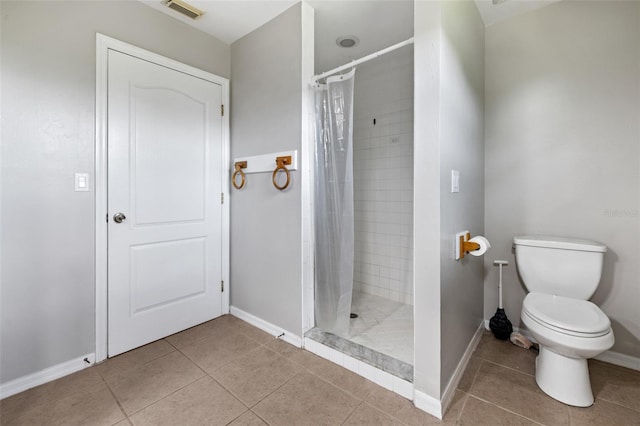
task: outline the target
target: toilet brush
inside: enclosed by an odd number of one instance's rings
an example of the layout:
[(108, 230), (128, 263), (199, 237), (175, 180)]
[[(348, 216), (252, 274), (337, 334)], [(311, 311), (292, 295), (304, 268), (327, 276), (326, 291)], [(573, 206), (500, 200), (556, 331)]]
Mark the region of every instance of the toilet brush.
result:
[(501, 340), (505, 340), (509, 339), (513, 329), (511, 322), (509, 321), (503, 308), (502, 299), (502, 270), (503, 266), (507, 266), (509, 262), (504, 260), (495, 260), (494, 265), (499, 265), (499, 304), (496, 312), (489, 322), (489, 326), (495, 337)]

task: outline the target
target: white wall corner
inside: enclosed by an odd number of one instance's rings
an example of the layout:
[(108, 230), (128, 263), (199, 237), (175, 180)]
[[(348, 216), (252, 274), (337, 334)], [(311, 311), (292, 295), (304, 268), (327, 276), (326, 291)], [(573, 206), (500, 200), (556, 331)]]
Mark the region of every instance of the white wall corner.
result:
[(297, 347), (302, 348), (302, 338), (295, 334), (255, 316), (234, 306), (230, 306), (230, 314), (256, 327), (271, 335)]
[(313, 168), (314, 154), (314, 139), (313, 124), (314, 120), (313, 97), (309, 84), (314, 74), (314, 8), (302, 1), (301, 8), (302, 57), (301, 82), (302, 87), (301, 106), (301, 141), (300, 158), (302, 231), (301, 231), (302, 239), (301, 243), (302, 281), (301, 303), (302, 315), (301, 334), (303, 334), (314, 326), (314, 244), (313, 205), (313, 186), (314, 172)]
[(79, 371), (89, 367), (95, 364), (95, 354), (91, 353), (79, 357), (47, 368), (7, 382), (0, 385), (0, 400), (35, 387)]
[(442, 420), (443, 416), (442, 404), (441, 401), (418, 390), (414, 390), (414, 405), (421, 410)]

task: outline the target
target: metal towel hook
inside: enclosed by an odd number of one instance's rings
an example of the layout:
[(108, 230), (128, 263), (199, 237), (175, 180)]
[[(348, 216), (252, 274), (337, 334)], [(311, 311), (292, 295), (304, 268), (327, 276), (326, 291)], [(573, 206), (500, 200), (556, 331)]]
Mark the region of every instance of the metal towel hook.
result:
[[(276, 157), (276, 163), (277, 165), (273, 172), (272, 176), (272, 180), (273, 184), (277, 189), (282, 191), (288, 187), (290, 183), (290, 173), (286, 166), (292, 164), (292, 158), (293, 157), (289, 156)], [(286, 183), (282, 186), (278, 185), (276, 177), (280, 170), (284, 171), (286, 175)]]
[[(235, 170), (232, 176), (232, 185), (237, 189), (242, 189), (244, 186), (246, 182), (246, 176), (242, 169), (247, 168), (247, 163), (246, 161), (242, 161), (240, 162), (236, 162), (235, 165)], [(239, 175), (241, 178), (240, 184), (236, 184), (236, 177)]]

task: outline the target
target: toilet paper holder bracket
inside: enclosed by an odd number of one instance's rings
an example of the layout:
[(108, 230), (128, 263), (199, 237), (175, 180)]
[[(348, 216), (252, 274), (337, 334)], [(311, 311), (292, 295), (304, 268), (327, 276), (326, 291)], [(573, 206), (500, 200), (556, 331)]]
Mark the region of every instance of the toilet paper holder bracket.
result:
[(471, 235), (469, 231), (465, 231), (456, 234), (456, 251), (455, 256), (457, 261), (464, 258), (466, 253), (467, 253), (481, 249), (480, 244), (471, 241)]

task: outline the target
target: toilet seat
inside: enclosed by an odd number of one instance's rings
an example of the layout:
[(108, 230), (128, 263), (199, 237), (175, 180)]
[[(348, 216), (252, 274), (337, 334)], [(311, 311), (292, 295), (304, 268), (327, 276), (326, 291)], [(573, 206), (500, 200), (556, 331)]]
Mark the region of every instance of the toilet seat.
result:
[(529, 293), (525, 298), (523, 304), (523, 313), (539, 324), (560, 333), (577, 337), (590, 338), (603, 336), (610, 332), (610, 320), (596, 305), (588, 301), (540, 293)]

